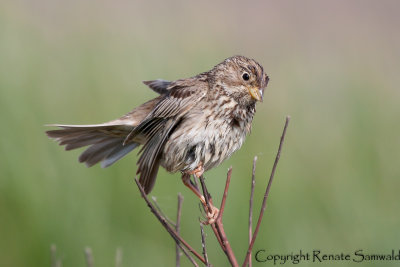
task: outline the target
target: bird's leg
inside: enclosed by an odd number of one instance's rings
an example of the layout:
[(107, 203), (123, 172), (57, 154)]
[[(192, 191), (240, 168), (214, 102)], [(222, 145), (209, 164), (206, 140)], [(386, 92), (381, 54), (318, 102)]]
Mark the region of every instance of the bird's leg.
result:
[(219, 209), (215, 207), (210, 199), (209, 203), (206, 202), (205, 198), (198, 189), (198, 188), (193, 185), (190, 180), (190, 175), (193, 175), (192, 174), (199, 179), (203, 174), (204, 173), (204, 169), (202, 163), (200, 163), (198, 167), (194, 170), (189, 172), (186, 172), (182, 174), (182, 180), (185, 185), (199, 198), (205, 209), (207, 213), (207, 217), (208, 219), (206, 223), (206, 224), (210, 224), (214, 223), (217, 218), (219, 213)]
[(190, 179), (190, 174), (188, 173), (182, 173), (182, 181), (186, 187), (187, 187), (199, 198), (203, 205), (206, 205), (206, 202), (204, 197), (195, 185), (194, 186)]

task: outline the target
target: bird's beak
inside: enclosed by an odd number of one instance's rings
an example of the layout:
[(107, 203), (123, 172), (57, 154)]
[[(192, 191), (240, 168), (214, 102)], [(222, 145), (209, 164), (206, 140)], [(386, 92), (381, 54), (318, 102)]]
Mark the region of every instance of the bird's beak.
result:
[(256, 87), (248, 87), (249, 92), (252, 98), (258, 101), (263, 101), (263, 90)]

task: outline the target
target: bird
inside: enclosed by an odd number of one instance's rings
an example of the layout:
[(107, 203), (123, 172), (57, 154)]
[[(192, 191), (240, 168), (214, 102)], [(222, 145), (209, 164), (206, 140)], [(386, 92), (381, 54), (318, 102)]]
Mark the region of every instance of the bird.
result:
[[(160, 165), (171, 173), (181, 172), (183, 182), (201, 201), (205, 205), (204, 197), (190, 180), (191, 174), (198, 178), (206, 171), (219, 165), (241, 147), (246, 137), (251, 131), (252, 123), (256, 110), (256, 102), (263, 102), (264, 90), (267, 86), (269, 79), (262, 66), (253, 59), (238, 55), (227, 58), (209, 70), (192, 77), (170, 81), (159, 79), (142, 82), (159, 95), (137, 107), (122, 117), (102, 124), (79, 125), (51, 124), (59, 129), (46, 131), (47, 135), (55, 140), (61, 145), (65, 145), (65, 151), (89, 146), (79, 157), (79, 161), (90, 167), (100, 162), (102, 168), (108, 167), (136, 148), (141, 147), (139, 152), (140, 156), (137, 162), (137, 173), (140, 177), (139, 182), (146, 195), (150, 193), (154, 186)], [(214, 218), (218, 212), (217, 208), (213, 207), (208, 212), (209, 219)]]

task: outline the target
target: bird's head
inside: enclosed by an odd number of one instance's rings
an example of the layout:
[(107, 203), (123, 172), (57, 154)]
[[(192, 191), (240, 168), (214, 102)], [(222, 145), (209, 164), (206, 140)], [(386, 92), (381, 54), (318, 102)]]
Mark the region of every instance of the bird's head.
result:
[(239, 104), (246, 105), (253, 104), (257, 101), (263, 101), (264, 90), (268, 83), (269, 77), (264, 72), (263, 67), (254, 60), (241, 56), (234, 56), (229, 58), (228, 58), (213, 68), (209, 73), (209, 79), (211, 90), (222, 90), (224, 94), (234, 98)]

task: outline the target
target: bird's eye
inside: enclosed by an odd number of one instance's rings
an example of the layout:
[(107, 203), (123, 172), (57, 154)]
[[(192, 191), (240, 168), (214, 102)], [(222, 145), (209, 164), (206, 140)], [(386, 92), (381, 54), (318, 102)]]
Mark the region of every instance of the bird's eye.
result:
[(245, 73), (244, 72), (242, 76), (243, 80), (248, 81), (250, 79), (250, 75), (246, 72)]

